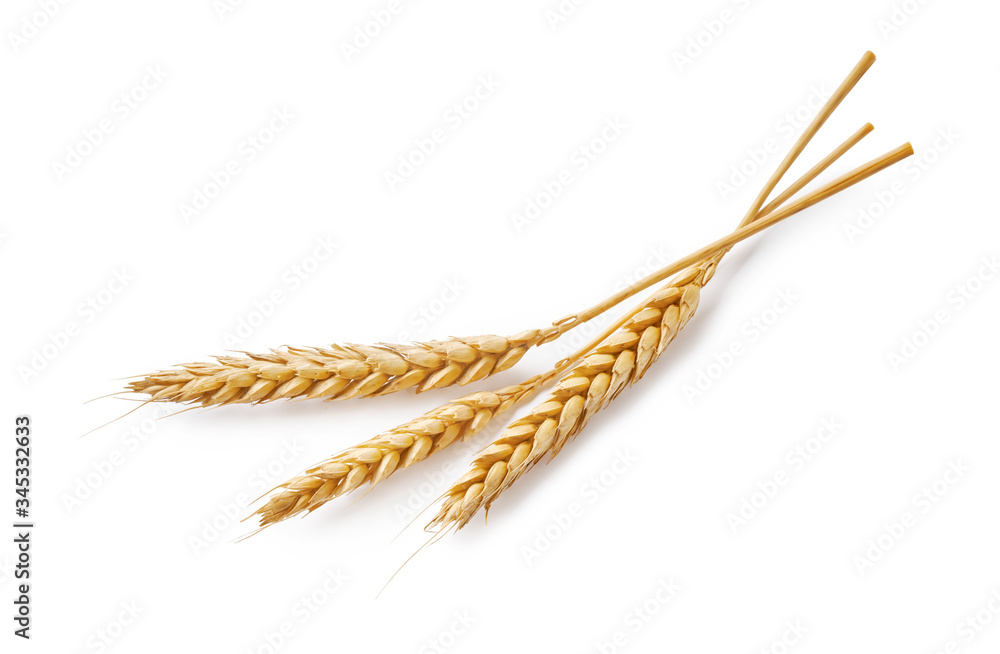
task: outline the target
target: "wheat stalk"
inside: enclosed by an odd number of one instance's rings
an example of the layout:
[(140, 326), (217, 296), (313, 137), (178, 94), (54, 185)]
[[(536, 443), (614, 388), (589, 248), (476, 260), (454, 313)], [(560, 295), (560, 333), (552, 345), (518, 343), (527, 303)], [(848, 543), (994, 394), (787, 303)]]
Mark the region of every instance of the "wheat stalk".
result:
[[(628, 386), (638, 381), (687, 323), (698, 307), (701, 289), (712, 277), (725, 252), (721, 251), (676, 277), (633, 313), (616, 333), (586, 356), (561, 379), (547, 400), (511, 424), (501, 436), (476, 455), (468, 472), (447, 490), (438, 512), (427, 527), (444, 531), (463, 528), (482, 507), (487, 510), (499, 495), (545, 456), (555, 457), (567, 441), (581, 431), (593, 414), (605, 407)], [(837, 179), (782, 210), (793, 213), (809, 205), (814, 195), (820, 201), (911, 155), (912, 148), (908, 143)]]
[[(787, 157), (760, 195), (736, 232), (663, 269), (672, 273), (693, 262), (699, 262), (582, 349), (544, 375), (496, 392), (470, 395), (433, 410), (416, 419), (336, 455), (279, 486), (281, 490), (256, 512), (262, 528), (305, 511), (311, 511), (334, 498), (352, 491), (366, 483), (377, 484), (396, 471), (477, 432), (497, 416), (534, 393), (541, 386), (587, 355), (562, 381), (550, 400), (513, 424), (500, 439), (478, 455), (471, 471), (446, 493), (444, 505), (432, 524), (464, 526), (474, 513), (504, 489), (546, 453), (556, 454), (567, 440), (581, 429), (592, 413), (607, 405), (628, 384), (638, 380), (694, 313), (702, 286), (710, 280), (719, 261), (734, 243), (808, 207), (906, 155), (907, 145), (778, 210), (785, 202), (874, 129), (868, 123), (766, 206), (761, 205), (795, 157)], [(555, 323), (564, 326), (585, 320), (607, 307), (598, 306)]]

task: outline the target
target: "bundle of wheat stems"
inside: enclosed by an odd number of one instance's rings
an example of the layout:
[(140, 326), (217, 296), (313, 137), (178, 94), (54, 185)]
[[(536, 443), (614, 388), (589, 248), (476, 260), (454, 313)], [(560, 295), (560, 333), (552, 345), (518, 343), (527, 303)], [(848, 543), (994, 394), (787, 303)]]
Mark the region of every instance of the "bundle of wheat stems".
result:
[(712, 278), (719, 262), (733, 245), (913, 154), (908, 143), (885, 154), (799, 198), (788, 201), (874, 129), (868, 123), (765, 206), (766, 201), (801, 152), (876, 59), (867, 51), (805, 130), (757, 196), (736, 231), (650, 275), (588, 309), (556, 321), (550, 326), (507, 336), (489, 335), (410, 344), (334, 345), (323, 347), (288, 347), (265, 354), (219, 357), (212, 363), (190, 363), (144, 376), (130, 384), (127, 391), (148, 395), (148, 402), (173, 402), (204, 406), (296, 399), (338, 400), (389, 394), (407, 389), (422, 391), (472, 383), (513, 367), (530, 348), (546, 344), (656, 283), (670, 280), (586, 345), (542, 374), (515, 385), (467, 394), (316, 464), (278, 487), (255, 513), (262, 528), (316, 508), (365, 484), (374, 485), (454, 443), (465, 441), (552, 382), (557, 381), (547, 398), (513, 423), (473, 458), (469, 471), (444, 491), (440, 508), (427, 527), (439, 534), (464, 527), (481, 508), (487, 510), (500, 494), (539, 461), (554, 456), (627, 386), (639, 380), (697, 310), (702, 287)]

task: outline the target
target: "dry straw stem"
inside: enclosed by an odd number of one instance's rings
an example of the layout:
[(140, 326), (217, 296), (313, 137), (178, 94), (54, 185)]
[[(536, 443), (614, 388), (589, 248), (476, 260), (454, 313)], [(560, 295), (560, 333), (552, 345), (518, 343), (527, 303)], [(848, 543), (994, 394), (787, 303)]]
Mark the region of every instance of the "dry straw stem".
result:
[[(409, 422), (348, 449), (316, 465), (279, 486), (279, 490), (256, 512), (262, 528), (304, 512), (311, 512), (331, 500), (355, 490), (367, 483), (374, 486), (398, 470), (407, 467), (456, 442), (462, 442), (481, 431), (493, 420), (530, 396), (600, 344), (649, 304), (644, 303), (618, 320), (574, 354), (558, 363), (548, 372), (519, 384), (491, 392), (473, 393), (438, 407)], [(818, 175), (872, 130), (871, 124), (866, 124), (759, 213), (764, 216), (752, 226), (744, 228), (676, 262), (666, 269), (677, 272), (706, 257), (720, 254), (733, 244), (805, 208), (812, 195), (797, 203), (798, 210), (775, 212), (776, 208)]]
[[(585, 357), (561, 379), (547, 400), (511, 424), (501, 436), (478, 454), (467, 473), (447, 490), (441, 507), (428, 526), (442, 531), (453, 527), (461, 530), (481, 508), (488, 509), (496, 497), (545, 456), (555, 457), (570, 438), (579, 433), (594, 414), (609, 404), (625, 387), (638, 381), (693, 315), (699, 303), (701, 289), (714, 273), (719, 258), (713, 257), (684, 272), (656, 293), (619, 331)], [(815, 201), (805, 202), (806, 198), (790, 205), (785, 211), (794, 212), (837, 192), (912, 154), (910, 144), (905, 145), (861, 167), (819, 190)]]
[[(819, 130), (875, 61), (875, 55), (867, 50), (859, 61), (830, 97), (794, 144), (762, 189), (740, 223), (741, 228), (766, 215), (782, 204), (800, 190), (828, 166), (873, 129), (869, 122), (836, 150), (809, 171), (766, 207), (762, 209), (763, 204), (791, 166)], [(666, 279), (675, 273), (660, 269), (585, 311), (567, 316), (553, 324), (570, 329), (589, 320), (634, 294)]]

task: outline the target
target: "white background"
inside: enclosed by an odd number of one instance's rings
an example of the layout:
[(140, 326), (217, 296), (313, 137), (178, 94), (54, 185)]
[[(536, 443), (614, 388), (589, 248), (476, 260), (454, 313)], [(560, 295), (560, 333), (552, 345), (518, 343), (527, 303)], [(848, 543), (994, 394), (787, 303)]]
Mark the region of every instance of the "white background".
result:
[[(997, 91), (996, 3), (986, 2), (587, 2), (553, 27), (547, 15), (558, 3), (407, 2), (350, 62), (343, 49), (386, 3), (247, 2), (221, 15), (213, 2), (69, 2), (47, 20), (35, 17), (42, 2), (11, 0), (3, 9), (0, 261), (4, 307), (4, 416), (9, 432), (4, 476), (12, 474), (14, 415), (33, 419), (33, 639), (29, 644), (3, 630), (17, 651), (267, 652), (283, 622), (291, 625), (276, 651), (421, 652), (445, 642), (450, 652), (559, 651), (989, 652), (1000, 648), (1000, 586), (996, 391), (999, 280), (978, 281), (983, 259), (1000, 253), (1000, 230), (994, 206)], [(806, 152), (789, 181), (869, 120), (877, 129), (825, 176), (837, 175), (910, 139), (920, 160), (898, 166), (742, 245), (721, 264), (694, 319), (642, 382), (614, 402), (550, 465), (537, 468), (495, 504), (487, 526), (480, 519), (418, 555), (376, 600), (383, 583), (424, 540), (423, 516), (397, 540), (411, 501), (421, 508), (462, 473), (473, 449), (459, 447), (395, 476), (359, 502), (341, 501), (236, 544), (251, 529), (226, 513), (310, 464), (457, 395), (456, 389), (349, 403), (298, 403), (193, 411), (154, 423), (159, 407), (147, 407), (80, 440), (79, 435), (135, 406), (115, 399), (83, 402), (121, 388), (120, 378), (222, 353), (231, 334), (275, 288), (287, 298), (240, 344), (244, 349), (514, 332), (541, 326), (599, 300), (623, 284), (730, 231), (812, 113), (813, 89), (834, 88), (867, 48), (880, 58)], [(572, 334), (475, 389), (495, 388), (544, 370), (577, 341)], [(538, 218), (518, 232), (511, 218), (565, 168), (575, 179)], [(447, 138), (403, 183), (390, 190), (385, 174), (437, 127)], [(6, 616), (12, 612), (12, 477), (5, 477), (1, 587)], [(241, 171), (202, 212), (185, 222), (181, 209), (232, 159)], [(800, 470), (785, 456), (813, 436), (827, 418), (843, 425)], [(625, 127), (584, 172), (573, 154), (599, 136), (608, 119)], [(244, 142), (265, 127), (276, 109), (294, 118), (249, 162)], [(447, 112), (477, 89), (482, 77), (499, 84), (459, 126)], [(115, 99), (144, 82), (147, 66), (166, 75), (126, 116)], [(68, 172), (55, 169), (105, 119), (112, 129)], [(597, 494), (588, 481), (609, 470), (621, 452), (637, 459)], [(730, 523), (745, 498), (763, 506), (741, 528)], [(788, 481), (763, 503), (757, 487), (784, 471)], [(744, 162), (751, 174), (730, 194), (719, 187)], [(339, 247), (315, 267), (309, 258), (324, 237)], [(750, 155), (770, 138), (779, 150), (758, 167)], [(745, 351), (725, 368), (711, 366), (734, 343)], [(915, 338), (922, 345), (894, 366), (889, 357)], [(786, 290), (796, 298), (782, 314), (767, 312)], [(122, 270), (130, 280), (118, 293), (101, 293)], [(99, 313), (87, 313), (87, 299), (112, 295)], [(914, 499), (928, 487), (946, 492), (933, 503)], [(287, 280), (298, 266), (312, 270), (294, 289)], [(747, 323), (757, 317), (772, 323), (756, 336)], [(322, 589), (331, 573), (345, 579), (332, 593)], [(689, 402), (700, 372), (713, 378)], [(968, 471), (942, 482), (953, 463)], [(680, 586), (669, 599), (660, 582)]]

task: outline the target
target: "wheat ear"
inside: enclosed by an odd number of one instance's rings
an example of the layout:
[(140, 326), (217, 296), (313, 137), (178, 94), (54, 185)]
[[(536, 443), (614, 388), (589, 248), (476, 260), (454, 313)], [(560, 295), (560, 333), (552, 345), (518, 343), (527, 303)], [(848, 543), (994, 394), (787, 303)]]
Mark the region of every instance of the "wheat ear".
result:
[(253, 514), (259, 517), (259, 527), (265, 527), (289, 518), (304, 511), (311, 512), (331, 500), (348, 493), (367, 483), (374, 485), (383, 481), (398, 470), (403, 469), (456, 442), (465, 441), (481, 431), (492, 420), (538, 389), (544, 379), (539, 376), (520, 384), (489, 392), (479, 392), (464, 396), (434, 409), (413, 420), (337, 454), (281, 485), (279, 491)]
[(176, 369), (153, 373), (129, 384), (128, 391), (150, 395), (150, 400), (199, 404), (203, 406), (242, 403), (259, 403), (298, 398), (336, 400), (382, 395), (412, 388), (418, 392), (474, 382), (512, 367), (531, 348), (556, 337), (561, 333), (557, 326), (541, 330), (530, 330), (508, 337), (489, 335), (403, 345), (390, 344), (368, 345), (334, 345), (330, 347), (289, 347), (266, 354), (242, 353), (246, 356), (219, 356), (216, 362), (183, 363)]

